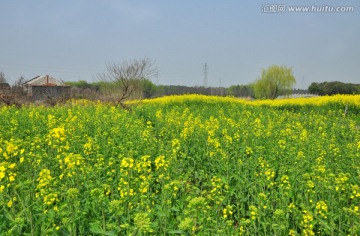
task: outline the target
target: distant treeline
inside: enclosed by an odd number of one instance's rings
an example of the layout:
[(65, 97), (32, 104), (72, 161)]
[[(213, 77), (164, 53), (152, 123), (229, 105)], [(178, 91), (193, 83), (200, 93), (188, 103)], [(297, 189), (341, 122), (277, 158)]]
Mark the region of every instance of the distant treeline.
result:
[[(193, 94), (213, 95), (220, 96), (228, 96), (254, 98), (253, 85), (233, 85), (227, 88), (223, 87), (214, 87), (192, 86), (170, 85), (156, 85), (149, 80), (144, 79), (136, 82), (137, 84), (134, 86), (136, 98), (145, 98), (158, 97), (170, 95)], [(354, 84), (338, 82), (331, 82), (315, 83), (315, 82), (310, 85), (308, 89), (293, 89), (291, 94), (306, 94), (308, 93), (320, 95), (347, 94), (360, 94), (360, 84)], [(72, 82), (66, 82), (66, 84), (73, 87), (72, 92), (74, 97), (95, 98), (112, 86), (111, 82), (104, 82), (104, 81), (89, 83), (83, 80)]]
[(157, 88), (156, 96), (178, 95), (185, 94), (196, 94), (211, 95), (224, 96), (228, 95), (227, 90), (225, 87), (208, 87), (196, 86), (190, 87), (190, 86), (170, 85), (158, 85)]
[(345, 94), (360, 94), (360, 84), (345, 83), (337, 81), (333, 81), (335, 82), (326, 82), (318, 83), (314, 82), (310, 85), (308, 89), (309, 93), (320, 95), (324, 95)]

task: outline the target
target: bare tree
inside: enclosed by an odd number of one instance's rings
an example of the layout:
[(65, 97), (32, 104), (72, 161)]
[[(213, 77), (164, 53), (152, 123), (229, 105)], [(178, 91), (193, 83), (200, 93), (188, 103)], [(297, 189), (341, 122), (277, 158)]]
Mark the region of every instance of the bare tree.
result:
[(7, 83), (7, 80), (5, 74), (2, 72), (0, 72), (0, 83)]
[[(3, 85), (3, 88), (8, 88), (4, 91), (0, 91), (0, 104), (7, 104), (5, 105), (10, 106), (14, 105), (17, 107), (21, 107), (21, 104), (16, 98), (14, 91), (7, 82), (7, 80), (4, 73), (2, 72), (0, 72), (0, 83), (4, 84)], [(4, 85), (5, 83), (5, 87)], [(1, 89), (1, 85), (0, 87)]]
[(17, 79), (12, 87), (13, 94), (17, 96), (18, 97), (22, 97), (26, 95), (26, 94), (22, 86), (22, 85), (25, 81), (25, 78), (22, 76)]
[(115, 63), (108, 63), (106, 66), (106, 72), (99, 76), (100, 80), (106, 82), (107, 86), (106, 90), (111, 93), (117, 103), (120, 103), (125, 100), (129, 98), (135, 91), (139, 89), (140, 84), (139, 82), (145, 79), (149, 79), (156, 75), (157, 69), (153, 61), (145, 57), (145, 58), (129, 60), (123, 62), (119, 64)]

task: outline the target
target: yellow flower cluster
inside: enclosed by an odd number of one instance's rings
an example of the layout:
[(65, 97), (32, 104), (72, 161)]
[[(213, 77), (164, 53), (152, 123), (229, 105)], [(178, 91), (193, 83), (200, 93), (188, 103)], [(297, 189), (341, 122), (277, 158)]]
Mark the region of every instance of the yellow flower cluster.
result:
[(321, 216), (326, 219), (327, 217), (328, 208), (326, 203), (324, 201), (320, 201), (316, 203), (316, 214)]
[(229, 217), (231, 217), (233, 214), (233, 207), (231, 205), (227, 205), (224, 209), (223, 207), (223, 218), (226, 219)]
[(291, 188), (291, 184), (290, 184), (288, 175), (283, 175), (280, 180), (280, 184), (279, 185), (280, 187), (285, 189), (286, 190), (290, 190)]
[(48, 136), (49, 140), (49, 145), (52, 145), (53, 142), (57, 143), (60, 142), (64, 142), (66, 140), (66, 136), (64, 127), (56, 127), (58, 128), (54, 128), (50, 131)]
[(303, 228), (303, 231), (302, 231), (304, 235), (309, 236), (315, 235), (315, 233), (313, 231), (313, 220), (314, 220), (312, 215), (309, 211), (305, 210), (304, 210), (302, 215), (302, 219), (301, 224)]
[(252, 205), (250, 205), (249, 208), (251, 220), (255, 220), (257, 218), (258, 214), (258, 208), (256, 206)]

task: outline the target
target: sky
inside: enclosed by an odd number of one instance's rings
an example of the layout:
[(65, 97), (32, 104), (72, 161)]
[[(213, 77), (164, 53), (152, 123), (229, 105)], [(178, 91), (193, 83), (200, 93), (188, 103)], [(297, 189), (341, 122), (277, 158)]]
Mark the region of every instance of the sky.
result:
[[(1, 0), (0, 29), (0, 72), (4, 72), (10, 84), (22, 76), (27, 80), (37, 76), (47, 74), (64, 81), (72, 81), (85, 80), (89, 82), (98, 81), (98, 74), (106, 72), (106, 65), (110, 63), (120, 64), (125, 60), (148, 58), (152, 60), (158, 69), (158, 74), (151, 79), (155, 84), (170, 85), (204, 86), (227, 86), (252, 83), (260, 77), (261, 71), (272, 65), (291, 67), (297, 82), (295, 88), (307, 88), (312, 82), (339, 81), (350, 83), (360, 83), (360, 1), (308, 0), (245, 1), (235, 0), (130, 0)], [(302, 8), (309, 7), (313, 12), (292, 12), (294, 6)], [(339, 12), (350, 6), (349, 12)], [(205, 62), (207, 66), (207, 76), (205, 77)]]

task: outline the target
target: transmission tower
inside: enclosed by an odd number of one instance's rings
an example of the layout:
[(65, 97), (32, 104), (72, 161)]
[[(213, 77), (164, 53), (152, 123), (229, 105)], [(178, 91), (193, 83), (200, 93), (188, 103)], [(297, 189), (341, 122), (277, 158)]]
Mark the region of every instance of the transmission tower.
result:
[(203, 86), (206, 87), (208, 86), (208, 78), (207, 80), (208, 68), (207, 63), (205, 63), (204, 66), (204, 79)]

